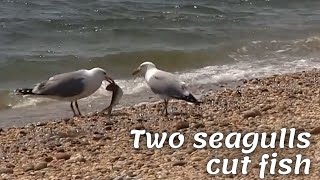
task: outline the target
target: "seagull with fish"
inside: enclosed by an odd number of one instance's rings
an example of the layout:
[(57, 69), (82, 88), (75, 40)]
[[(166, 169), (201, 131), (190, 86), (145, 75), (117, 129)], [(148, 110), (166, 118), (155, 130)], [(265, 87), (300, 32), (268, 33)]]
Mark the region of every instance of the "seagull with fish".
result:
[(193, 103), (199, 106), (200, 102), (188, 91), (185, 83), (179, 80), (179, 78), (175, 75), (171, 73), (157, 69), (155, 65), (151, 62), (143, 62), (133, 73), (134, 76), (140, 72), (144, 73), (145, 80), (152, 91), (156, 94), (160, 96), (160, 98), (164, 100), (164, 109), (166, 117), (168, 115), (168, 111), (167, 109), (169, 100), (171, 99), (175, 99), (182, 100)]
[(68, 101), (71, 103), (70, 106), (73, 112), (74, 116), (78, 116), (77, 115), (74, 109), (73, 102), (77, 109), (79, 117), (81, 114), (77, 101), (78, 100), (89, 96), (98, 90), (104, 80), (105, 80), (112, 84), (115, 83), (113, 79), (107, 76), (106, 71), (100, 68), (94, 68), (89, 70), (84, 69), (76, 71), (65, 73), (60, 74), (53, 76), (47, 80), (42, 82), (38, 84), (32, 88), (23, 88), (15, 90), (16, 94), (28, 95), (32, 95), (54, 99), (64, 101)]

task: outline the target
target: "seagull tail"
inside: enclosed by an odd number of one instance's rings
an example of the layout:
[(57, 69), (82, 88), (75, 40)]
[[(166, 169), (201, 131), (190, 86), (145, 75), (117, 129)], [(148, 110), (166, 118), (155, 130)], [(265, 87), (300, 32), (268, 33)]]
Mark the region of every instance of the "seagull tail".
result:
[(33, 89), (27, 88), (18, 88), (20, 89), (16, 89), (15, 92), (16, 94), (25, 95), (35, 95), (35, 93), (33, 93)]
[(183, 100), (193, 103), (197, 105), (200, 105), (201, 102), (199, 101), (190, 93), (189, 95), (184, 97)]

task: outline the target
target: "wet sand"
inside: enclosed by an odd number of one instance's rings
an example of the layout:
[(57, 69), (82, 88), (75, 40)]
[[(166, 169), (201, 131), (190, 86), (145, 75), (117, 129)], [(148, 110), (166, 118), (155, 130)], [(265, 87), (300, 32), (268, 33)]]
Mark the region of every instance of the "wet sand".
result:
[[(22, 127), (3, 130), (0, 135), (0, 174), (2, 179), (153, 179), (223, 179), (227, 178), (248, 179), (258, 178), (259, 171), (258, 164), (260, 157), (264, 154), (278, 153), (280, 157), (293, 157), (297, 154), (301, 154), (312, 161), (311, 176), (273, 176), (267, 175), (268, 179), (312, 179), (320, 177), (320, 141), (320, 84), (318, 80), (320, 76), (320, 70), (315, 69), (310, 71), (281, 75), (276, 75), (262, 79), (242, 80), (241, 88), (226, 88), (221, 90), (208, 92), (202, 98), (203, 103), (198, 107), (181, 101), (175, 101), (169, 104), (170, 114), (167, 118), (160, 115), (162, 104), (158, 103), (147, 103), (121, 109), (114, 111), (111, 117), (93, 114), (82, 118), (73, 118), (55, 122), (51, 121), (31, 124)], [(232, 159), (244, 157), (240, 149), (229, 149), (223, 148), (215, 150), (208, 148), (197, 150), (192, 147), (194, 134), (198, 132), (206, 132), (210, 134), (218, 131), (223, 133), (236, 132), (265, 132), (269, 133), (278, 131), (282, 128), (295, 128), (300, 132), (312, 132), (311, 145), (308, 149), (258, 149), (250, 155), (253, 162), (249, 167), (249, 175), (229, 175), (209, 176), (206, 171), (206, 163), (215, 157)], [(184, 146), (178, 150), (171, 149), (167, 144), (160, 150), (151, 150), (143, 146), (139, 150), (133, 149), (133, 138), (129, 132), (134, 129), (145, 129), (151, 132), (182, 132), (186, 138)], [(146, 143), (144, 137), (141, 145)]]
[[(54, 121), (67, 118), (73, 116), (72, 112), (70, 108), (70, 103), (43, 98), (35, 98), (31, 96), (26, 98), (32, 99), (34, 101), (40, 101), (39, 104), (25, 107), (21, 107), (4, 110), (0, 110), (0, 128), (17, 127), (21, 127), (31, 123)], [(78, 101), (80, 109), (83, 114), (89, 114), (93, 112), (100, 111), (109, 106), (111, 99), (111, 93), (107, 91), (106, 95), (93, 95), (88, 98), (83, 99)], [(140, 103), (151, 102), (156, 102), (160, 100), (158, 96), (152, 93), (150, 89), (147, 87), (140, 92), (131, 94), (124, 94), (121, 100), (120, 99), (120, 104), (115, 107), (115, 109), (119, 109), (135, 105)], [(217, 90), (226, 87), (236, 87), (240, 82), (229, 82), (222, 84), (212, 84), (194, 85), (190, 86), (191, 91), (194, 92), (197, 97), (204, 92), (213, 90)], [(105, 91), (103, 87), (103, 91)]]

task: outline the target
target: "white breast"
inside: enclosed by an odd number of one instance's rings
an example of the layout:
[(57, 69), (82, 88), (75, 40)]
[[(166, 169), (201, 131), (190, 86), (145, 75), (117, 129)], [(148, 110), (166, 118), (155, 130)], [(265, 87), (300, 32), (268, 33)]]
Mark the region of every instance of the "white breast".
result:
[(85, 81), (84, 79), (85, 84), (85, 88), (83, 92), (80, 94), (78, 98), (80, 99), (89, 96), (99, 89), (102, 83), (103, 82), (99, 79), (97, 80), (93, 74), (89, 73), (87, 73), (86, 76)]
[(155, 68), (151, 68), (153, 69), (148, 69), (145, 75), (145, 79), (148, 83), (149, 81), (152, 77), (153, 75), (154, 77), (154, 74), (159, 70)]

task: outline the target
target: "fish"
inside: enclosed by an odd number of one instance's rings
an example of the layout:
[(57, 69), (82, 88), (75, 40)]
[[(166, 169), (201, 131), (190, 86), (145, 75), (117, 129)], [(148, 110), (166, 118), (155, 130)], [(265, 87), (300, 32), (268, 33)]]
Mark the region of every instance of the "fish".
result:
[(123, 90), (114, 82), (113, 82), (109, 84), (106, 88), (107, 91), (111, 91), (112, 93), (112, 97), (110, 105), (101, 111), (101, 113), (103, 113), (107, 111), (109, 116), (110, 114), (111, 116), (111, 114), (113, 107), (114, 107), (119, 104), (120, 101), (123, 95)]

